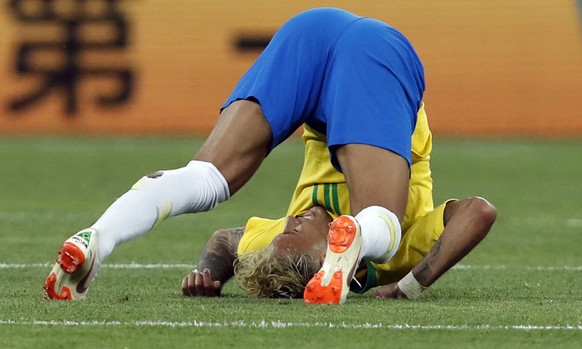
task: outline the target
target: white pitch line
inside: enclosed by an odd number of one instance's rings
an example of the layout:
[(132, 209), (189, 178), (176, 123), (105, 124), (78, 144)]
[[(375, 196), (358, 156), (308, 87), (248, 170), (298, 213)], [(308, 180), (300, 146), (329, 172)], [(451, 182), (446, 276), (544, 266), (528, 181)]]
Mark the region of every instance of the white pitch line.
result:
[[(462, 270), (494, 270), (517, 269), (522, 269), (530, 271), (558, 271), (577, 272), (582, 271), (582, 266), (517, 266), (495, 265), (470, 265), (460, 264), (453, 267), (453, 269)], [(105, 263), (101, 268), (108, 269), (192, 269), (197, 266), (194, 264), (168, 264), (158, 263), (146, 264), (138, 263), (116, 264), (109, 264)], [(55, 262), (35, 263), (0, 263), (0, 269), (24, 269), (45, 268), (49, 268), (53, 266)]]
[[(100, 268), (111, 269), (185, 269), (183, 268), (190, 269), (195, 268), (195, 264), (160, 264), (162, 263), (152, 264), (130, 263), (128, 264), (103, 264)], [(44, 263), (0, 263), (0, 269), (22, 269), (45, 268), (49, 268), (53, 266), (55, 262), (48, 262)]]
[(530, 271), (582, 271), (582, 266), (516, 266), (494, 265), (466, 265), (460, 264), (453, 267), (453, 269), (463, 270), (476, 269), (481, 269), (485, 270), (490, 269), (496, 270), (509, 269), (524, 269)]
[(297, 322), (269, 321), (263, 320), (256, 322), (248, 322), (243, 320), (228, 322), (210, 322), (202, 321), (174, 322), (153, 320), (131, 321), (102, 321), (34, 320), (29, 321), (23, 320), (0, 320), (0, 326), (6, 325), (21, 326), (53, 326), (94, 327), (98, 326), (105, 327), (137, 327), (206, 328), (266, 328), (270, 329), (291, 328), (332, 328), (355, 329), (382, 329), (405, 330), (437, 330), (460, 331), (493, 331), (497, 330), (508, 331), (582, 331), (582, 324), (574, 325), (490, 325), (486, 324), (480, 325), (425, 325), (403, 324), (361, 323), (362, 324), (341, 322), (340, 323), (324, 322)]

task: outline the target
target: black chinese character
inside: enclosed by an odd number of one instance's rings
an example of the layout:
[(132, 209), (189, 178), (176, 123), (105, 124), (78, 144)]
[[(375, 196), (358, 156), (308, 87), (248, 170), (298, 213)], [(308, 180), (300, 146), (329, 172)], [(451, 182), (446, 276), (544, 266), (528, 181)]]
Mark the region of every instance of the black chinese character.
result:
[[(130, 68), (109, 68), (102, 66), (93, 67), (82, 64), (80, 55), (94, 51), (119, 51), (128, 47), (128, 21), (118, 7), (119, 0), (66, 0), (71, 9), (65, 13), (56, 7), (57, 0), (10, 0), (9, 5), (10, 10), (15, 19), (25, 25), (51, 24), (62, 28), (63, 37), (57, 40), (35, 41), (23, 41), (17, 48), (15, 69), (17, 74), (25, 76), (36, 76), (41, 78), (41, 83), (36, 90), (12, 100), (9, 105), (10, 109), (16, 111), (28, 108), (40, 102), (53, 92), (60, 90), (66, 100), (66, 112), (68, 116), (75, 116), (79, 110), (78, 102), (79, 82), (86, 77), (104, 77), (117, 80), (120, 88), (112, 94), (103, 94), (97, 97), (97, 104), (103, 106), (114, 106), (122, 104), (130, 98), (133, 92), (134, 74)], [(43, 58), (43, 54), (55, 52), (61, 54), (64, 58), (57, 68), (46, 68), (33, 63)], [(82, 34), (94, 25), (107, 26), (110, 37), (100, 40), (87, 40)], [(24, 4), (35, 3), (36, 9), (32, 10)], [(89, 1), (93, 4), (98, 3), (102, 6), (88, 6)], [(64, 1), (58, 0), (61, 5)]]

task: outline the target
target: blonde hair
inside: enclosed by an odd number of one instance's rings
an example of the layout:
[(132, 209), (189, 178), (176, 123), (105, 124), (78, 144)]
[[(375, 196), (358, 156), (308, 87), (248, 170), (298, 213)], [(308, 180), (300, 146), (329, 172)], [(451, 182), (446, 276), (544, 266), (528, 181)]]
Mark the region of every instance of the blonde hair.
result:
[(310, 279), (319, 269), (319, 265), (310, 257), (304, 254), (294, 255), (286, 255), (271, 253), (264, 249), (258, 251), (247, 253), (239, 256), (234, 266), (234, 270), (237, 281), (249, 296), (271, 298), (302, 298), (305, 286)]

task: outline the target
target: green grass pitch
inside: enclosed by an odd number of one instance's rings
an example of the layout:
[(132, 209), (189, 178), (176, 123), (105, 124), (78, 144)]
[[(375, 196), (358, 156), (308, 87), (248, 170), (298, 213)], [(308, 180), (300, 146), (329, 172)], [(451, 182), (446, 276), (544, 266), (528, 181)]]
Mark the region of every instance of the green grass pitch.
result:
[(242, 226), (251, 214), (274, 218), (284, 214), (302, 163), (302, 146), (296, 138), (276, 149), (246, 188), (212, 212), (169, 219), (144, 237), (118, 247), (105, 263), (85, 302), (53, 302), (42, 299), (42, 284), (50, 269), (60, 244), (71, 234), (95, 221), (108, 205), (143, 175), (159, 169), (182, 167), (202, 144), (199, 138), (100, 138), (4, 137), (0, 139), (0, 348), (196, 348), (494, 348), (579, 348), (582, 342), (582, 140), (474, 140), (452, 139), (435, 141), (432, 158), (435, 204), (451, 197), (484, 196), (498, 207), (498, 220), (488, 237), (465, 260), (444, 276), (417, 301), (382, 301), (351, 294), (343, 306), (311, 306), (296, 300), (251, 299), (243, 295), (235, 283), (228, 283), (221, 299), (185, 298), (180, 295), (181, 278), (194, 267), (203, 243), (216, 228)]

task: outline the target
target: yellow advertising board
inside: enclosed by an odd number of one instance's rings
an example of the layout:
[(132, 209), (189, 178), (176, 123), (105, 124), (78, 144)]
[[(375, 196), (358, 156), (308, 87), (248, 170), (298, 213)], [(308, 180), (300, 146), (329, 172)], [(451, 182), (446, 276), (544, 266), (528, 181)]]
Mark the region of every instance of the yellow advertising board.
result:
[(576, 0), (493, 0), (485, 1), (439, 0), (364, 1), (180, 0), (85, 0), (8, 0), (1, 3), (0, 18), (0, 134), (30, 133), (182, 134), (207, 133), (215, 123), (220, 106), (245, 70), (250, 66), (275, 30), (292, 15), (312, 7), (334, 6), (383, 20), (401, 30), (413, 43), (425, 65), (427, 81), (425, 100), (432, 129), (439, 135), (517, 135), (582, 136), (582, 28)]

